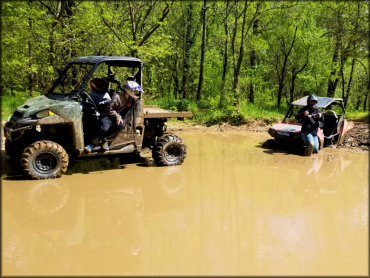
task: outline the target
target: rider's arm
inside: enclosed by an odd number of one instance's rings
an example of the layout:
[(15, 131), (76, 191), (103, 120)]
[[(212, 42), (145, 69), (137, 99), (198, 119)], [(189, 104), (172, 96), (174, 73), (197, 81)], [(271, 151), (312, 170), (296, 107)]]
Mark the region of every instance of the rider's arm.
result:
[(307, 109), (308, 108), (304, 107), (300, 109), (295, 116), (296, 120), (301, 120), (303, 118), (304, 114), (304, 113)]
[[(316, 114), (316, 119), (321, 122), (323, 122), (324, 119), (322, 111), (318, 108), (316, 108), (314, 112), (315, 116)], [(318, 117), (319, 116), (321, 117)]]
[(121, 120), (122, 119), (120, 114), (116, 111), (118, 111), (120, 106), (120, 102), (119, 97), (113, 97), (112, 101), (110, 102), (109, 109), (107, 115), (113, 118), (117, 121)]

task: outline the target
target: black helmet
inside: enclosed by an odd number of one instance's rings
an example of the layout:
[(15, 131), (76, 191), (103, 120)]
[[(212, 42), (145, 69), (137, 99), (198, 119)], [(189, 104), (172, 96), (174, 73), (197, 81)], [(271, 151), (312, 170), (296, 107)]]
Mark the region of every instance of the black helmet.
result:
[(307, 99), (307, 104), (309, 105), (311, 101), (316, 101), (317, 104), (318, 102), (318, 97), (316, 95), (312, 94), (313, 95), (309, 95)]

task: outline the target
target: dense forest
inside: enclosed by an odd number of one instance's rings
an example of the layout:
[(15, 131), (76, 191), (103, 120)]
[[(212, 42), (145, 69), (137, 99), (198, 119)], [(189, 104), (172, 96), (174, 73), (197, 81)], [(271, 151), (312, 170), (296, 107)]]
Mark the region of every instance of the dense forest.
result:
[(81, 56), (97, 55), (132, 56), (141, 58), (144, 64), (143, 85), (146, 103), (157, 103), (177, 110), (188, 109), (194, 111), (212, 111), (214, 118), (222, 119), (225, 115), (247, 115), (252, 107), (257, 109), (282, 111), (292, 100), (310, 93), (325, 96), (343, 98), (348, 111), (369, 111), (369, 1), (258, 1), (236, 0), (213, 1), (209, 0), (189, 1), (149, 0), (141, 1), (135, 0), (121, 1), (29, 0), (25, 1), (1, 1), (1, 95), (25, 98), (47, 92), (58, 73), (71, 59)]

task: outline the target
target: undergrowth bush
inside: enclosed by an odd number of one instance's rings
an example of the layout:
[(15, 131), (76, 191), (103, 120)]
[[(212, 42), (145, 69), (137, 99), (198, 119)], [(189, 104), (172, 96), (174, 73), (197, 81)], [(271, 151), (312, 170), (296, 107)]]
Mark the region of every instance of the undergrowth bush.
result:
[[(11, 115), (12, 115), (16, 108), (24, 103), (30, 97), (29, 95), (25, 95), (24, 92), (13, 92), (13, 94), (7, 93), (1, 96), (1, 117), (2, 121), (7, 120), (7, 118)], [(41, 95), (37, 93), (36, 93), (32, 96), (35, 97)]]

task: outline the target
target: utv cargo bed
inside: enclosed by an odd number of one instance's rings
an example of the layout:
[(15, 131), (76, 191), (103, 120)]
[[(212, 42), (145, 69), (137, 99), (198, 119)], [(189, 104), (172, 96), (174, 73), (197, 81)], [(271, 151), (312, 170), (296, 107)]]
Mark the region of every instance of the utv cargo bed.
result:
[(167, 110), (160, 108), (156, 105), (144, 105), (143, 109), (144, 113), (144, 118), (180, 118), (191, 117), (193, 116), (192, 112), (188, 111), (184, 111), (180, 112), (175, 111)]

